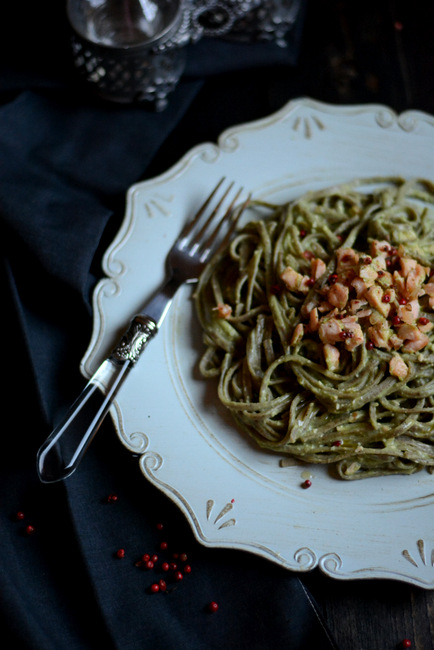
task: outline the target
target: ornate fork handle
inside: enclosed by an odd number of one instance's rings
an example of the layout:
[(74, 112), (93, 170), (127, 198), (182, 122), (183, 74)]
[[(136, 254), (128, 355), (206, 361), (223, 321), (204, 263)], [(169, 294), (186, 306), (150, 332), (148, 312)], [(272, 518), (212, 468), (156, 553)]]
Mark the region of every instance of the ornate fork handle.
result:
[(117, 345), (113, 350), (109, 358), (114, 361), (123, 362), (128, 360), (134, 363), (137, 361), (149, 340), (157, 333), (158, 329), (157, 325), (153, 319), (145, 315), (139, 314), (133, 318), (127, 331), (126, 331)]
[(137, 361), (149, 342), (158, 331), (157, 323), (149, 316), (138, 314), (132, 320), (128, 328), (108, 358), (102, 363), (73, 404), (62, 421), (53, 431), (39, 450), (37, 457), (37, 470), (41, 481), (49, 483), (65, 479), (73, 473), (80, 462), (107, 413), (114, 399), (130, 370)]

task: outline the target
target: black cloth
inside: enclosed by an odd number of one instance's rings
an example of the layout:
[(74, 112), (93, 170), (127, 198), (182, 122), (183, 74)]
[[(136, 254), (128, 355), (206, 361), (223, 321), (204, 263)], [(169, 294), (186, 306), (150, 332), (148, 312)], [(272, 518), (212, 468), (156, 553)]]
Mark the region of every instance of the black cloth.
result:
[[(85, 384), (78, 369), (92, 330), (91, 295), (96, 282), (101, 276), (101, 256), (122, 223), (128, 186), (163, 171), (199, 141), (214, 140), (225, 127), (269, 114), (291, 97), (291, 88), (281, 89), (296, 63), (301, 28), (296, 31), (287, 50), (270, 44), (245, 46), (208, 40), (189, 48), (187, 69), (166, 110), (157, 114), (138, 106), (119, 106), (99, 100), (80, 85), (72, 70), (63, 2), (47, 1), (10, 3), (2, 9), (0, 42), (0, 199), (3, 369), (7, 377), (3, 392), (3, 427), (0, 484), (0, 621), (4, 648), (31, 650), (139, 649), (259, 648), (328, 649), (335, 646), (316, 606), (299, 577), (259, 557), (237, 551), (206, 548), (199, 544), (176, 506), (143, 479), (136, 459), (119, 444), (110, 421), (106, 420), (78, 471), (63, 484), (41, 485), (36, 474), (35, 454), (57, 419)], [(137, 567), (135, 562), (146, 552), (171, 561), (173, 552), (186, 553), (192, 570), (180, 583), (169, 583), (166, 593), (150, 594), (149, 586), (165, 575)], [(211, 600), (219, 603), (219, 611), (211, 615), (207, 608)], [(169, 544), (168, 551), (158, 548), (161, 540)], [(115, 554), (121, 547), (126, 553), (122, 559)]]

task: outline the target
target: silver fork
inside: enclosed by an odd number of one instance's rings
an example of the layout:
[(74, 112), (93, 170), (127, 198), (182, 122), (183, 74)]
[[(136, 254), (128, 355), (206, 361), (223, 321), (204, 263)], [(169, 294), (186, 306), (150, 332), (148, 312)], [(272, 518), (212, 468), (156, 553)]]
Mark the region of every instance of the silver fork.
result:
[[(221, 217), (222, 208), (230, 198), (235, 183), (230, 184), (218, 200), (220, 189), (225, 181), (223, 177), (200, 208), (193, 219), (186, 225), (172, 247), (167, 257), (168, 272), (166, 281), (143, 307), (141, 311), (133, 317), (128, 328), (108, 358), (104, 360), (71, 407), (62, 421), (53, 431), (40, 448), (37, 455), (37, 471), (41, 482), (49, 483), (65, 479), (75, 471), (107, 413), (129, 371), (137, 361), (149, 342), (159, 330), (169, 309), (176, 292), (181, 285), (197, 281), (212, 252), (218, 247), (226, 244), (234, 230), (249, 199), (242, 204), (236, 205), (243, 189), (238, 190)], [(219, 201), (211, 211), (210, 207), (214, 199)]]

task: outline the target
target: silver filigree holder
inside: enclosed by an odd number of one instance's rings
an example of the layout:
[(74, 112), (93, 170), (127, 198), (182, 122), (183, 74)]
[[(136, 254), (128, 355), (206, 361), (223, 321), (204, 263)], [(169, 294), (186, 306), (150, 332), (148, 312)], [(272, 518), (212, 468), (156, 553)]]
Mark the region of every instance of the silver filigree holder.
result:
[(274, 39), (279, 45), (285, 45), (284, 35), (294, 22), (298, 12), (300, 0), (67, 0), (67, 15), (71, 29), (73, 63), (80, 76), (90, 88), (103, 98), (120, 103), (144, 103), (161, 112), (167, 105), (169, 95), (175, 88), (184, 71), (186, 59), (185, 45), (197, 43), (202, 37), (230, 39), (249, 42)]

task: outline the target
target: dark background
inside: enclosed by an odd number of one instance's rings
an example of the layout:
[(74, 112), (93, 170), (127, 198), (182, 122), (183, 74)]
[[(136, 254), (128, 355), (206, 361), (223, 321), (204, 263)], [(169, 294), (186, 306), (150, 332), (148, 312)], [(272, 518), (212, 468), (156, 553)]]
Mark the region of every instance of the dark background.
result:
[[(394, 650), (407, 637), (418, 650), (433, 649), (434, 593), (392, 581), (334, 581), (316, 572), (301, 576), (336, 644), (328, 639), (297, 577), (249, 554), (199, 547), (178, 510), (143, 480), (136, 462), (119, 444), (109, 421), (103, 426), (78, 473), (62, 485), (40, 485), (35, 472), (35, 454), (57, 418), (84, 385), (78, 369), (92, 330), (91, 294), (96, 281), (101, 277), (101, 256), (120, 226), (125, 208), (125, 193), (131, 184), (166, 171), (193, 146), (204, 141), (215, 141), (225, 128), (269, 115), (294, 98), (305, 96), (335, 104), (384, 103), (398, 112), (413, 108), (434, 114), (434, 4), (423, 2), (310, 0), (300, 31), (293, 38), (287, 53), (268, 46), (246, 48), (245, 56), (235, 61), (229, 45), (222, 57), (210, 40), (190, 49), (188, 69), (164, 113), (153, 114), (140, 107), (108, 105), (84, 91), (71, 71), (63, 3), (57, 1), (8, 3), (0, 11), (0, 243), (2, 251), (2, 368), (4, 376), (0, 489), (0, 622), (3, 635), (12, 634), (4, 647), (43, 650), (110, 648), (323, 648), (338, 647), (344, 650)], [(194, 571), (163, 601), (147, 595), (148, 577), (133, 564), (140, 554), (156, 547), (162, 538), (156, 524), (165, 521), (164, 535), (174, 547), (187, 551)], [(219, 612), (211, 617), (203, 610), (211, 599), (220, 602)], [(112, 555), (120, 546), (127, 550), (127, 558), (118, 562)], [(119, 501), (108, 505), (106, 496), (116, 492)], [(32, 536), (24, 531), (29, 523), (36, 529)], [(15, 520), (18, 510), (25, 512), (24, 520)]]

